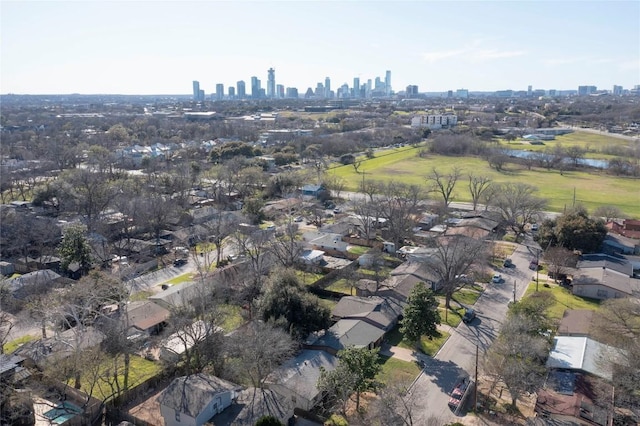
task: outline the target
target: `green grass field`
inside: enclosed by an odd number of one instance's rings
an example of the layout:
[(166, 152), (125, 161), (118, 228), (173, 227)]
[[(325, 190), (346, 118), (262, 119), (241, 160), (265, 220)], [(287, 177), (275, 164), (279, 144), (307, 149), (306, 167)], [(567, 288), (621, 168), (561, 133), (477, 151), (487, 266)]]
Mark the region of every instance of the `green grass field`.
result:
[(603, 205), (616, 205), (626, 214), (640, 219), (640, 179), (610, 176), (601, 172), (569, 171), (560, 175), (559, 171), (536, 168), (531, 169), (515, 164), (508, 164), (504, 171), (499, 172), (491, 168), (487, 161), (473, 157), (448, 157), (436, 155), (420, 158), (417, 154), (422, 148), (410, 147), (370, 159), (363, 159), (358, 174), (352, 165), (342, 165), (330, 169), (329, 173), (343, 179), (346, 183), (346, 191), (360, 191), (364, 171), (364, 178), (384, 182), (393, 181), (420, 186), (427, 189), (426, 178), (434, 167), (445, 173), (456, 167), (462, 171), (463, 176), (454, 190), (454, 201), (471, 201), (466, 182), (466, 174), (471, 173), (488, 176), (496, 183), (505, 183), (510, 182), (531, 184), (539, 188), (538, 196), (548, 200), (548, 210), (560, 212), (573, 205), (575, 192), (575, 202), (584, 206), (591, 210)]
[[(421, 338), (421, 349), (426, 355), (434, 356), (450, 336), (449, 333), (442, 331), (440, 337), (432, 339), (431, 340), (425, 337)], [(406, 340), (400, 331), (400, 327), (396, 326), (394, 329), (387, 333), (386, 338), (388, 344), (408, 349), (415, 349), (416, 345), (412, 342)]]
[(395, 383), (400, 384), (411, 384), (420, 372), (420, 367), (414, 363), (405, 361), (390, 357), (383, 356), (381, 355), (378, 362), (382, 365), (382, 369), (375, 379), (382, 383), (388, 385)]
[(21, 337), (7, 342), (3, 346), (3, 350), (5, 354), (11, 354), (17, 349), (24, 344), (34, 340), (38, 339), (38, 336), (29, 335), (25, 335)]
[[(584, 309), (595, 310), (599, 309), (599, 301), (597, 300), (579, 297), (574, 295), (567, 289), (555, 284), (550, 284), (550, 287), (546, 287), (541, 283), (539, 283), (538, 290), (544, 292), (550, 292), (555, 298), (555, 302), (547, 311), (548, 317), (558, 321), (563, 317), (565, 310), (570, 309)], [(525, 297), (535, 292), (536, 287), (535, 282), (532, 282), (526, 290)]]
[[(160, 364), (155, 362), (150, 361), (135, 355), (130, 356), (129, 383), (129, 387), (132, 388), (152, 377), (158, 374), (161, 370)], [(113, 389), (105, 380), (99, 379), (103, 377), (108, 377), (113, 374), (112, 370), (113, 366), (111, 362), (107, 361), (100, 366), (100, 375), (91, 395), (104, 401), (112, 399)], [(86, 378), (81, 381), (81, 389), (86, 390), (88, 385), (84, 381)], [(124, 377), (121, 372), (118, 376), (118, 381), (122, 384)], [(122, 369), (122, 358), (121, 356), (119, 369)], [(68, 382), (73, 386), (73, 381), (71, 380)]]

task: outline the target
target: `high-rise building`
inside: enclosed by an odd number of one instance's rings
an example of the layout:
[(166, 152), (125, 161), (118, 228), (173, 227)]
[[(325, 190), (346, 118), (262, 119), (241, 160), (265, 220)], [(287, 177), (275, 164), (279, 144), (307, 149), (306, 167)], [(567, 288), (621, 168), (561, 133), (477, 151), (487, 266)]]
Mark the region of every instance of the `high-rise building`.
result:
[(527, 97), (532, 97), (532, 87), (533, 86), (529, 85), (527, 91)]
[(365, 96), (366, 98), (370, 98), (371, 97), (372, 87), (372, 80), (370, 79), (367, 80)]
[(359, 98), (360, 96), (360, 81), (359, 77), (355, 77), (353, 81), (353, 97), (355, 98)]
[(192, 82), (193, 86), (193, 100), (195, 101), (199, 101), (200, 99), (200, 86), (199, 81), (195, 81), (195, 80)]
[(252, 78), (251, 76), (251, 94), (252, 98), (260, 98), (261, 92), (261, 82), (257, 77), (253, 76)]
[(596, 86), (579, 86), (578, 89), (578, 96), (586, 96), (594, 93), (598, 90)]
[(419, 93), (418, 90), (418, 86), (416, 85), (408, 85), (406, 88), (406, 97), (409, 98), (417, 98)]
[(216, 84), (216, 100), (223, 100), (224, 96), (224, 85), (219, 83), (220, 84)]
[(276, 85), (276, 96), (279, 100), (280, 99), (284, 98), (285, 92), (285, 90), (284, 85), (280, 84)]
[(618, 96), (622, 95), (623, 91), (623, 87), (622, 86), (614, 85), (613, 87), (612, 94)]
[(318, 82), (316, 88), (314, 92), (314, 97), (319, 98), (323, 98), (325, 93), (325, 90), (322, 82)]
[(235, 99), (235, 87), (233, 86), (229, 86), (228, 91), (229, 100), (230, 99)]
[(469, 95), (469, 93), (468, 89), (457, 89), (456, 92), (456, 97), (462, 99), (468, 99)]
[(290, 98), (297, 99), (299, 96), (297, 88), (289, 87), (287, 88), (286, 89), (286, 98)]
[(275, 75), (275, 71), (273, 68), (269, 68), (268, 72), (267, 89), (267, 98), (271, 99), (276, 97), (276, 90)]
[(236, 85), (237, 87), (237, 93), (238, 99), (245, 99), (246, 97), (246, 87), (245, 82), (241, 80), (242, 81), (238, 81)]
[(389, 70), (387, 70), (385, 76), (385, 92), (386, 96), (390, 96), (391, 94), (391, 71)]
[(331, 78), (327, 77), (325, 79), (324, 89), (325, 87), (325, 92), (324, 97), (327, 98), (331, 98), (331, 86), (330, 79)]

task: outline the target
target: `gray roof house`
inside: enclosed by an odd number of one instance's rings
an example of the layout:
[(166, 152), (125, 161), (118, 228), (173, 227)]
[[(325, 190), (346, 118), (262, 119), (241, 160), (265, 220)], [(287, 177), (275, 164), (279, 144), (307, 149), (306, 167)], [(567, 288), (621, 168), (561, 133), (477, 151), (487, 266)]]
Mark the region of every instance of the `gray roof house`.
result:
[(402, 313), (402, 307), (398, 302), (391, 298), (386, 298), (374, 296), (368, 297), (350, 296), (346, 296), (341, 298), (332, 311), (332, 319), (336, 321), (343, 319), (359, 319), (386, 331), (393, 329)]
[(231, 405), (208, 422), (214, 426), (254, 426), (259, 419), (264, 416), (272, 416), (286, 424), (293, 415), (294, 411), (294, 405), (289, 399), (284, 397), (270, 389), (263, 389), (250, 387), (239, 392)]
[(380, 345), (385, 334), (385, 330), (359, 319), (341, 319), (328, 329), (313, 333), (309, 337), (303, 345), (306, 349), (323, 350), (335, 356), (341, 350), (351, 347), (372, 349)]
[(558, 335), (566, 336), (589, 337), (592, 325), (594, 311), (585, 309), (579, 309), (571, 310), (567, 309), (564, 313), (557, 330)]
[(378, 291), (377, 295), (384, 297), (392, 297), (404, 303), (417, 283), (422, 281), (429, 288), (436, 291), (440, 288), (440, 278), (423, 262), (414, 262), (410, 261), (402, 264), (390, 272), (390, 277), (383, 281)]
[(602, 300), (604, 299), (626, 297), (632, 295), (632, 291), (631, 278), (627, 275), (618, 272), (605, 267), (595, 268), (579, 268), (579, 275), (574, 275), (572, 285), (572, 293), (579, 296)]
[(323, 397), (322, 393), (317, 386), (318, 379), (320, 378), (321, 367), (328, 371), (335, 369), (338, 363), (338, 359), (334, 356), (326, 352), (317, 350), (302, 350), (297, 356), (284, 363), (267, 378), (266, 383), (268, 388), (288, 400), (294, 407), (305, 411), (309, 411), (319, 403)]
[(178, 377), (171, 382), (169, 386), (162, 391), (158, 398), (161, 413), (164, 419), (165, 426), (182, 426), (187, 425), (202, 426), (215, 416), (231, 405), (240, 387), (232, 383), (214, 376), (202, 374)]
[(611, 372), (601, 366), (601, 360), (605, 358), (619, 357), (623, 354), (617, 349), (612, 347), (598, 342), (587, 337), (569, 336), (555, 336), (552, 349), (547, 360), (546, 366), (553, 369), (557, 369), (578, 371), (592, 374), (599, 377), (611, 380)]

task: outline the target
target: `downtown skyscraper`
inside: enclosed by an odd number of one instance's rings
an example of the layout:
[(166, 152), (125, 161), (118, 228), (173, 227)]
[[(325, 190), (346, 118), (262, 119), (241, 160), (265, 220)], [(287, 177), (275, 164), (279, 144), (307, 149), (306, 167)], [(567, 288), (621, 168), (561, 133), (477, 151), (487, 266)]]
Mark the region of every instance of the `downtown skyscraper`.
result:
[(267, 87), (267, 98), (272, 99), (277, 97), (276, 90), (275, 75), (275, 71), (273, 68), (269, 68), (268, 72)]

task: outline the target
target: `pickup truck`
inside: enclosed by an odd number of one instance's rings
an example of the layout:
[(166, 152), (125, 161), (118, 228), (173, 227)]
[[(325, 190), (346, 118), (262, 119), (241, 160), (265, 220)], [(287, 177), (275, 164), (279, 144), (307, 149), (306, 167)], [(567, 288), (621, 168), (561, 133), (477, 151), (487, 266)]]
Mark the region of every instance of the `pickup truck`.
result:
[(466, 377), (459, 380), (451, 392), (449, 400), (448, 405), (454, 412), (457, 412), (463, 402), (466, 393), (471, 383), (470, 379)]

